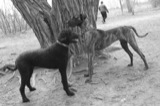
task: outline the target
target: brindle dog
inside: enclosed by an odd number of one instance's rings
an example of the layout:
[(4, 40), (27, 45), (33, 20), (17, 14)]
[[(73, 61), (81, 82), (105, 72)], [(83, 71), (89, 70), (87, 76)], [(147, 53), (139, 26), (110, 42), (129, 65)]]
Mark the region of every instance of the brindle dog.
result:
[(92, 81), (93, 67), (93, 61), (95, 54), (95, 50), (102, 50), (109, 46), (110, 45), (114, 42), (118, 40), (119, 40), (122, 47), (126, 52), (129, 55), (131, 63), (127, 66), (133, 66), (133, 55), (129, 49), (128, 46), (128, 42), (132, 48), (139, 54), (143, 61), (145, 66), (145, 69), (148, 69), (148, 65), (144, 55), (139, 48), (136, 41), (135, 36), (136, 34), (138, 38), (139, 37), (144, 37), (149, 34), (147, 32), (145, 35), (139, 36), (135, 28), (131, 26), (122, 26), (108, 30), (105, 30), (105, 31), (97, 29), (91, 28), (90, 27), (87, 21), (86, 16), (87, 15), (81, 14), (76, 17), (73, 17), (72, 22), (74, 25), (72, 23), (72, 27), (75, 26), (73, 27), (77, 26), (80, 27), (83, 33), (81, 39), (85, 39), (84, 40), (85, 43), (83, 43), (85, 48), (85, 50), (88, 56), (88, 69), (89, 79), (86, 80), (86, 82), (90, 82)]
[(15, 68), (10, 68), (10, 70), (14, 71), (17, 69), (18, 69), (21, 76), (21, 82), (20, 91), (22, 98), (23, 102), (29, 102), (29, 99), (26, 97), (25, 92), (25, 85), (26, 87), (26, 84), (30, 91), (32, 91), (36, 90), (35, 88), (31, 86), (30, 81), (34, 68), (39, 67), (51, 69), (59, 69), (59, 71), (61, 75), (62, 80), (63, 88), (66, 92), (68, 96), (73, 96), (74, 94), (74, 92), (70, 89), (69, 88), (66, 73), (67, 64), (68, 60), (68, 47), (70, 43), (75, 43), (78, 41), (79, 35), (69, 30), (65, 30), (61, 32), (56, 43), (47, 48), (35, 50), (33, 51), (28, 51), (21, 54), (19, 56), (16, 60), (15, 64)]

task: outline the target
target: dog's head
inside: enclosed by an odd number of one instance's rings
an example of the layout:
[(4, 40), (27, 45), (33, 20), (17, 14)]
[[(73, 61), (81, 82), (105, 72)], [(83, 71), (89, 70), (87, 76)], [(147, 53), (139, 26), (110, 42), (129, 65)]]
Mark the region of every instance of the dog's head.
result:
[(79, 14), (79, 15), (75, 17), (75, 16), (72, 18), (67, 22), (69, 27), (77, 27), (75, 26), (81, 27), (87, 17), (85, 14)]
[(67, 45), (69, 45), (71, 43), (77, 43), (79, 38), (79, 35), (75, 33), (70, 30), (63, 30), (60, 34), (58, 38), (58, 41)]

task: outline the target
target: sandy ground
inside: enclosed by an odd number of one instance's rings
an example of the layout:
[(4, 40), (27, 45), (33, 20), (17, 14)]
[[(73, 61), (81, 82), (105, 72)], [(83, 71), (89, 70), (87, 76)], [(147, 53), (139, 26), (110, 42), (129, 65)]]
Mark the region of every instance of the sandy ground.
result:
[[(0, 106), (160, 106), (160, 61), (160, 47), (159, 49), (160, 41), (160, 10), (152, 11), (154, 10), (146, 12), (139, 12), (134, 16), (126, 15), (122, 15), (115, 18), (108, 18), (107, 24), (101, 24), (101, 19), (97, 22), (100, 29), (109, 29), (116, 26), (125, 25), (130, 25), (134, 26), (137, 30), (139, 34), (143, 34), (149, 32), (148, 36), (144, 38), (137, 38), (138, 45), (145, 55), (149, 65), (149, 68), (146, 72), (144, 69), (144, 65), (141, 59), (132, 49), (134, 56), (134, 67), (127, 67), (127, 65), (130, 61), (128, 55), (121, 48), (118, 41), (116, 42), (109, 47), (104, 50), (104, 52), (108, 59), (99, 59), (98, 63), (95, 67), (94, 72), (97, 74), (94, 74), (93, 79), (94, 84), (85, 84), (86, 77), (85, 79), (82, 73), (74, 73), (71, 79), (74, 83), (73, 87), (77, 89), (78, 91), (74, 97), (68, 97), (62, 88), (62, 84), (60, 83), (60, 79), (59, 74), (54, 74), (54, 72), (47, 72), (45, 76), (43, 72), (37, 77), (36, 82), (36, 86), (37, 90), (34, 92), (29, 92), (28, 88), (26, 88), (26, 96), (32, 101), (29, 103), (22, 103), (21, 97), (19, 91), (19, 86), (18, 79), (14, 78), (10, 83), (5, 81), (13, 74), (9, 74), (5, 76), (0, 78)], [(19, 54), (24, 51), (27, 50), (39, 48), (39, 45), (31, 30), (29, 32), (19, 35), (5, 38), (3, 37), (0, 38), (0, 66), (1, 66), (7, 63), (12, 63)], [(86, 67), (81, 66), (74, 70), (82, 69)], [(42, 76), (46, 82), (40, 79), (40, 76)]]

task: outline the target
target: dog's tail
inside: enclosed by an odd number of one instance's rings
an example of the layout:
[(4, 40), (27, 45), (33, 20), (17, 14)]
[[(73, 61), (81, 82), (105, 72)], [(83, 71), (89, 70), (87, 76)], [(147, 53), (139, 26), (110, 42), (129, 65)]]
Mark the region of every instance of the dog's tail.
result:
[(17, 66), (12, 64), (7, 64), (5, 65), (1, 68), (0, 69), (1, 70), (5, 72), (6, 70), (7, 69), (11, 71), (16, 71), (17, 70)]
[(137, 36), (137, 37), (142, 38), (148, 35), (148, 33), (147, 33), (143, 35), (139, 35), (136, 30), (133, 26), (129, 26), (130, 30), (131, 28)]

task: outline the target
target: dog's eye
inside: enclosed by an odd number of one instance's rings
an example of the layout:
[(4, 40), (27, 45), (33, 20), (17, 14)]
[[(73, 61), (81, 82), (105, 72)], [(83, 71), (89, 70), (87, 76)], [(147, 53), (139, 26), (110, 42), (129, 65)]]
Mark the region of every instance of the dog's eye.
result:
[(81, 17), (76, 18), (79, 20), (81, 20)]

